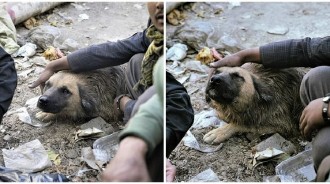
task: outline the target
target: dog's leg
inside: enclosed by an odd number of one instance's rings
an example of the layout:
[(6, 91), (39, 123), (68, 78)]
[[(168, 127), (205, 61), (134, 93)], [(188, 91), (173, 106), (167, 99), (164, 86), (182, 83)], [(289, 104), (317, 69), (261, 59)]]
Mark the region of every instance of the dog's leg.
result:
[(233, 135), (241, 131), (241, 128), (231, 123), (230, 123), (216, 129), (212, 130), (205, 135), (204, 135), (203, 139), (206, 143), (213, 144), (218, 144), (226, 140), (232, 136)]
[(36, 115), (35, 115), (38, 120), (43, 121), (47, 121), (54, 120), (56, 117), (56, 115), (51, 113), (48, 113), (40, 111), (41, 112), (36, 113)]

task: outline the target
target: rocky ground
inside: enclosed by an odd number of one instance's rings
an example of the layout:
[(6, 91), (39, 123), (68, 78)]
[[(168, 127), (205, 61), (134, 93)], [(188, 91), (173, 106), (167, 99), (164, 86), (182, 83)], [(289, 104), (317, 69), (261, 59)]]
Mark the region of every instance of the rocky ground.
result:
[[(187, 3), (182, 5), (178, 9), (185, 18), (179, 21), (182, 23), (176, 26), (167, 23), (167, 48), (172, 47), (176, 43), (183, 43), (187, 45), (189, 50), (187, 56), (178, 63), (171, 61), (167, 61), (167, 69), (173, 73), (179, 81), (183, 82), (191, 97), (192, 104), (195, 111), (195, 115), (205, 110), (211, 110), (204, 100), (204, 93), (209, 68), (195, 61), (195, 57), (198, 51), (205, 46), (210, 47), (214, 47), (224, 55), (230, 54), (242, 49), (258, 46), (271, 42), (292, 38), (317, 37), (328, 36), (329, 14), (324, 7), (330, 7), (330, 3), (206, 3), (200, 2), (196, 3)], [(265, 181), (265, 177), (275, 175), (275, 167), (278, 163), (274, 161), (266, 162), (261, 164), (256, 167), (251, 167), (253, 155), (253, 147), (267, 138), (272, 135), (257, 136), (246, 134), (241, 134), (227, 140), (219, 151), (208, 153), (201, 152), (186, 146), (181, 142), (169, 157), (172, 163), (177, 166), (176, 182), (188, 181), (201, 172), (211, 168), (220, 181), (236, 182), (240, 181), (245, 182), (256, 182)], [(305, 148), (306, 142), (298, 137), (290, 140), (296, 147), (296, 153), (302, 152)], [(200, 143), (202, 138), (212, 127), (201, 129), (190, 129)]]
[[(81, 149), (84, 147), (91, 147), (95, 139), (87, 139), (79, 141), (75, 141), (75, 133), (84, 122), (61, 121), (55, 122), (46, 127), (36, 128), (19, 120), (18, 115), (15, 111), (22, 107), (26, 107), (26, 101), (41, 94), (39, 88), (29, 89), (28, 84), (36, 80), (43, 68), (45, 63), (49, 62), (42, 59), (40, 64), (35, 61), (40, 61), (41, 53), (45, 51), (39, 47), (36, 54), (28, 59), (21, 57), (14, 57), (19, 78), (17, 88), (11, 105), (7, 114), (5, 115), (1, 127), (0, 140), (0, 149), (11, 149), (36, 139), (38, 139), (46, 150), (58, 154), (57, 160), (61, 160), (60, 164), (53, 162), (52, 166), (42, 171), (42, 173), (61, 173), (68, 177), (72, 181), (99, 181), (99, 177), (100, 171), (86, 167), (86, 163), (81, 158)], [(147, 26), (148, 14), (146, 7), (146, 3), (139, 2), (135, 3), (117, 2), (80, 2), (76, 3), (64, 3), (54, 9), (35, 17), (39, 26), (53, 26), (56, 38), (51, 46), (60, 47), (62, 52), (66, 54), (80, 48), (93, 44), (127, 38), (138, 31), (142, 31)], [(24, 44), (30, 40), (28, 36), (31, 31), (26, 28), (23, 24), (16, 25), (19, 44)], [(34, 116), (37, 110), (34, 108), (29, 108), (28, 110), (33, 122), (38, 122)], [(3, 155), (1, 151), (0, 160), (0, 165), (4, 166)], [(86, 172), (82, 172), (83, 168), (87, 168)]]

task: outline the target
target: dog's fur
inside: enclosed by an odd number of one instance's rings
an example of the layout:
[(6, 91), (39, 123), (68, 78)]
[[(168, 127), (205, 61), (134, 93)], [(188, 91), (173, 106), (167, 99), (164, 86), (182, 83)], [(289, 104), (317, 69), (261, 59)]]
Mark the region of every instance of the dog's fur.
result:
[(116, 110), (113, 106), (115, 97), (121, 94), (125, 94), (125, 82), (124, 71), (119, 67), (108, 67), (108, 68), (96, 70), (91, 72), (79, 73), (73, 73), (66, 71), (62, 71), (55, 74), (47, 81), (42, 95), (39, 99), (37, 105), (42, 111), (36, 114), (37, 119), (44, 121), (48, 121), (56, 119), (68, 119), (73, 120), (84, 119), (88, 119), (100, 116), (107, 121), (116, 121), (118, 115)]
[(286, 137), (299, 134), (299, 118), (302, 112), (303, 108), (299, 95), (300, 85), (303, 77), (307, 70), (300, 68), (276, 69), (267, 69), (260, 65), (248, 63), (240, 67), (220, 67), (208, 82), (206, 90), (206, 101), (216, 110), (219, 117), (229, 124), (213, 130), (206, 134), (203, 138), (205, 142), (214, 144), (222, 142), (236, 133), (243, 132), (250, 132), (260, 134), (279, 133)]

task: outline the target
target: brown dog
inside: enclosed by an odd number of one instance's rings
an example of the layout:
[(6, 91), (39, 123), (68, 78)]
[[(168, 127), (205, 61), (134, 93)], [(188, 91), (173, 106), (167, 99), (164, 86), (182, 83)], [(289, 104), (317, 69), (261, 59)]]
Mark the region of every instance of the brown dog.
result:
[(63, 71), (55, 74), (47, 81), (42, 96), (39, 98), (37, 106), (43, 111), (37, 113), (36, 116), (40, 121), (49, 121), (57, 118), (64, 119), (70, 119), (74, 120), (92, 118), (100, 116), (107, 121), (113, 121), (117, 120), (116, 109), (113, 108), (114, 98), (120, 94), (125, 94), (125, 82), (124, 71), (119, 67), (108, 67), (108, 68), (96, 70), (95, 71), (77, 74)]
[(260, 134), (279, 133), (285, 136), (297, 135), (299, 132), (299, 118), (303, 109), (303, 106), (300, 100), (299, 93), (300, 85), (303, 77), (307, 70), (300, 68), (276, 69), (267, 69), (260, 65), (247, 63), (241, 67), (227, 67), (219, 68), (209, 81), (206, 90), (206, 100), (217, 112), (219, 117), (229, 124), (213, 130), (207, 133), (203, 138), (205, 142), (214, 144), (222, 142), (238, 132), (251, 132)]

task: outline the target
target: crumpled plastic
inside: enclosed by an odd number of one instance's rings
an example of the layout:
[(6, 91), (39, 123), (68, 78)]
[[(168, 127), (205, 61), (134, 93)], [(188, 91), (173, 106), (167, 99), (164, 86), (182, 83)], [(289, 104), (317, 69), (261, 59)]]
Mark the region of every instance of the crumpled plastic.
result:
[(184, 44), (180, 43), (177, 43), (175, 44), (169, 49), (168, 50), (166, 53), (166, 59), (169, 60), (175, 61), (179, 61), (185, 58), (187, 54), (188, 47)]
[(218, 177), (211, 168), (210, 168), (206, 170), (193, 177), (193, 178), (188, 181), (190, 182), (220, 182), (219, 178)]
[(22, 172), (4, 167), (0, 166), (0, 181), (5, 182), (69, 182), (70, 180), (65, 176), (64, 175), (55, 173), (51, 174), (43, 174), (39, 173), (23, 174)]
[(17, 43), (16, 33), (16, 29), (9, 14), (7, 12), (4, 5), (0, 5), (0, 47), (4, 48), (4, 49), (8, 54), (12, 54), (17, 51), (20, 47)]
[(2, 149), (4, 160), (5, 166), (12, 169), (18, 170), (25, 173), (36, 172), (41, 171), (52, 165), (47, 153), (40, 141), (37, 139), (20, 146), (13, 150)]

